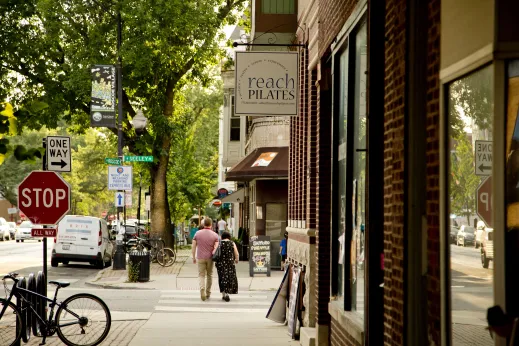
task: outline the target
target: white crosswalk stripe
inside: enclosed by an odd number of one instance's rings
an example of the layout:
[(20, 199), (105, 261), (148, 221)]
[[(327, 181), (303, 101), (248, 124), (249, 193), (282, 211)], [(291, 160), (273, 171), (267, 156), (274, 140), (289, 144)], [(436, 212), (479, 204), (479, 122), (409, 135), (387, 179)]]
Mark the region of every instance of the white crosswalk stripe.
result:
[(161, 295), (155, 310), (157, 312), (186, 312), (229, 313), (257, 313), (266, 314), (274, 298), (275, 292), (255, 291), (243, 291), (236, 295), (230, 295), (230, 301), (226, 302), (220, 298), (223, 296), (217, 291), (212, 293), (211, 297), (205, 301), (202, 301), (198, 291), (176, 290), (162, 290)]

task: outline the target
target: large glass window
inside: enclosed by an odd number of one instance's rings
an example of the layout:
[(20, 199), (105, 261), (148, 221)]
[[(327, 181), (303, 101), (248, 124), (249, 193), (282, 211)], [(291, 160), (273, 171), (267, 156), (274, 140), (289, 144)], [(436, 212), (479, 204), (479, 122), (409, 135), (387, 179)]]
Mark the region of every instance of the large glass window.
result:
[(240, 124), (241, 120), (240, 116), (236, 116), (235, 114), (234, 105), (235, 101), (234, 96), (231, 96), (230, 119), (230, 141), (239, 141), (240, 139)]
[(492, 67), (488, 66), (448, 85), (449, 103), (448, 112), (449, 156), (450, 162), (448, 199), (450, 211), (450, 221), (447, 238), (450, 244), (450, 275), (452, 331), (452, 345), (466, 345), (467, 335), (472, 340), (477, 340), (479, 345), (494, 345), (486, 328), (486, 309), (493, 305), (493, 258), (492, 181), (491, 170), (492, 166), (493, 120), (493, 80)]
[(334, 126), (336, 161), (334, 165), (334, 194), (333, 235), (336, 241), (333, 272), (336, 277), (336, 286), (332, 291), (337, 294), (339, 301), (344, 301), (344, 309), (349, 310), (364, 312), (364, 243), (366, 171), (366, 46), (367, 38), (366, 25), (363, 23), (358, 26), (356, 31), (349, 36), (349, 44), (341, 52), (336, 55), (334, 71), (337, 79), (337, 94), (336, 98), (337, 110)]

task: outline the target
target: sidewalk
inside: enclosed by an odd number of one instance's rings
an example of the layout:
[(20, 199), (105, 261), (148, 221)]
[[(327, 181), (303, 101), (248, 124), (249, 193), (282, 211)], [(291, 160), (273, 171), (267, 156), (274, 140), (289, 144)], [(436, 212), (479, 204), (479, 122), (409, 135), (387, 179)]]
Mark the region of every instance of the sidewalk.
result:
[[(180, 290), (198, 290), (198, 270), (197, 265), (192, 263), (191, 253), (190, 249), (178, 250), (176, 262), (170, 267), (163, 267), (156, 263), (151, 263), (150, 274), (150, 281), (133, 283), (127, 282), (128, 278), (128, 274), (127, 270), (114, 270), (110, 267), (102, 270), (90, 281), (86, 282), (87, 285), (114, 289), (136, 289), (159, 290), (175, 289)], [(277, 291), (284, 272), (272, 270), (270, 278), (264, 275), (258, 275), (251, 278), (249, 274), (249, 262), (241, 261), (236, 266), (237, 273), (240, 291)], [(216, 268), (213, 269), (213, 284), (217, 284), (218, 278)]]

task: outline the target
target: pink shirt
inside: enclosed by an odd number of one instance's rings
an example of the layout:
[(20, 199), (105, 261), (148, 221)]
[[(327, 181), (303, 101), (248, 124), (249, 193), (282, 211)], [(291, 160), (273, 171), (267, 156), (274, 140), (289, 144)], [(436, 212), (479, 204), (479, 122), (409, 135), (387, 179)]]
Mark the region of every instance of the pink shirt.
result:
[(211, 259), (215, 243), (218, 242), (218, 236), (215, 232), (210, 229), (203, 229), (198, 231), (197, 231), (193, 239), (197, 241), (197, 253), (196, 255), (197, 259)]

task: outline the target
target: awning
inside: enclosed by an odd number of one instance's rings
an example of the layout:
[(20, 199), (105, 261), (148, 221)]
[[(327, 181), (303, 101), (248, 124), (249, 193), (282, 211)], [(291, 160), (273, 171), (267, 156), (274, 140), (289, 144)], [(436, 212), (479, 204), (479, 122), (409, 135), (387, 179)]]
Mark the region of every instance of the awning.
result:
[(256, 178), (275, 178), (288, 177), (288, 147), (263, 147), (254, 150), (226, 173), (226, 181), (249, 181)]
[(238, 189), (238, 190), (232, 193), (221, 199), (221, 202), (224, 203), (243, 203), (245, 199), (245, 192), (243, 188), (242, 189)]

